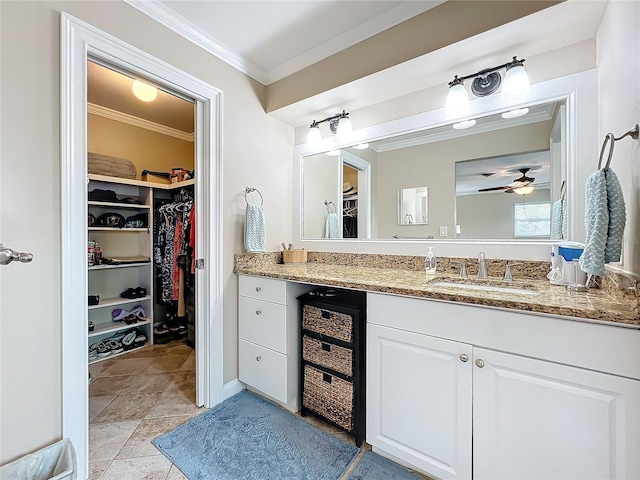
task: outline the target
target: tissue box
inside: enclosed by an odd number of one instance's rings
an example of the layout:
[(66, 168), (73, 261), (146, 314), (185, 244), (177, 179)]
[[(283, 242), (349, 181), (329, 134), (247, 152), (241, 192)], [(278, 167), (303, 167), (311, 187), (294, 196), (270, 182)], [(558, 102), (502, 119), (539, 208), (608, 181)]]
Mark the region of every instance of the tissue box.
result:
[(283, 253), (283, 262), (286, 264), (299, 264), (307, 262), (307, 251), (303, 249), (297, 250), (285, 250), (281, 253)]

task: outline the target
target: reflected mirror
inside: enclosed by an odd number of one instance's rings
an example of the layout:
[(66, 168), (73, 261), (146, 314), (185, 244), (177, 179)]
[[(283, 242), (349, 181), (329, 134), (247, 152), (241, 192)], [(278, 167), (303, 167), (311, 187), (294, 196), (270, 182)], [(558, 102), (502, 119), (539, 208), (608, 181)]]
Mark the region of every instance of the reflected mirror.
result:
[[(460, 130), (461, 125), (445, 125), (370, 142), (365, 149), (345, 148), (332, 157), (323, 153), (302, 158), (302, 238), (311, 239), (329, 238), (329, 213), (323, 201), (332, 201), (336, 207), (340, 233), (334, 238), (346, 238), (345, 222), (355, 223), (357, 229), (351, 228), (351, 238), (369, 239), (411, 238), (452, 240), (459, 239), (550, 239), (558, 229), (553, 206), (560, 201), (561, 187), (567, 176), (566, 111), (565, 100), (530, 106), (518, 111), (503, 112), (478, 118), (473, 126)], [(342, 190), (348, 182), (358, 193), (349, 200)], [(355, 171), (349, 178), (345, 167)]]

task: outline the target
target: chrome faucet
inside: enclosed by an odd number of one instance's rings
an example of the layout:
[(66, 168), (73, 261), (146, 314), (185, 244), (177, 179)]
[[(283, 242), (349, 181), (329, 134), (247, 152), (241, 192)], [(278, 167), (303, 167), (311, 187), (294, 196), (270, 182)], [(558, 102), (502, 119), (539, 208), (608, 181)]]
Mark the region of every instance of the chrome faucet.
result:
[(511, 267), (515, 266), (522, 265), (522, 263), (509, 263), (509, 261), (506, 265), (505, 273), (503, 279), (504, 281), (511, 282), (514, 280), (512, 275), (511, 268)]
[(487, 269), (485, 261), (485, 256), (484, 252), (480, 252), (478, 259), (478, 271), (477, 278), (480, 279), (487, 279), (488, 277), (487, 273)]
[(466, 263), (462, 261), (451, 261), (451, 263), (460, 265), (459, 278), (467, 278), (468, 276), (466, 270)]

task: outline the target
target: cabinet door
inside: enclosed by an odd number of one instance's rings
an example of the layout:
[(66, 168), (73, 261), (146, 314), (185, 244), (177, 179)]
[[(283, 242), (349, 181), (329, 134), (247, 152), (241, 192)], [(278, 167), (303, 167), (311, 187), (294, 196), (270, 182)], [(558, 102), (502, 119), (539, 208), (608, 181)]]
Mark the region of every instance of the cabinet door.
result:
[(240, 339), (239, 342), (239, 380), (247, 384), (281, 402), (287, 402), (287, 356), (256, 344)]
[(432, 476), (444, 479), (471, 478), (472, 374), (471, 360), (473, 348), (469, 345), (367, 323), (367, 443)]
[(640, 479), (639, 459), (640, 413), (640, 381), (615, 376), (489, 350), (474, 348), (474, 362), (473, 445), (474, 479), (577, 479)]

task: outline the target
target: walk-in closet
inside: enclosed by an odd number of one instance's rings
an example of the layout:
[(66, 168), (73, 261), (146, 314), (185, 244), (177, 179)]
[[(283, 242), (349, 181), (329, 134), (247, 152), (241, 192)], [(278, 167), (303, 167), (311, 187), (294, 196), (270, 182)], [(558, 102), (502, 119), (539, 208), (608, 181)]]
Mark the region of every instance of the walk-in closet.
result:
[(92, 473), (106, 469), (113, 460), (132, 459), (160, 453), (149, 451), (149, 439), (192, 418), (200, 409), (196, 406), (195, 273), (196, 267), (194, 137), (195, 103), (146, 83), (141, 83), (131, 75), (97, 61), (88, 61), (87, 150), (88, 181), (87, 186), (88, 339), (89, 385), (89, 461)]

